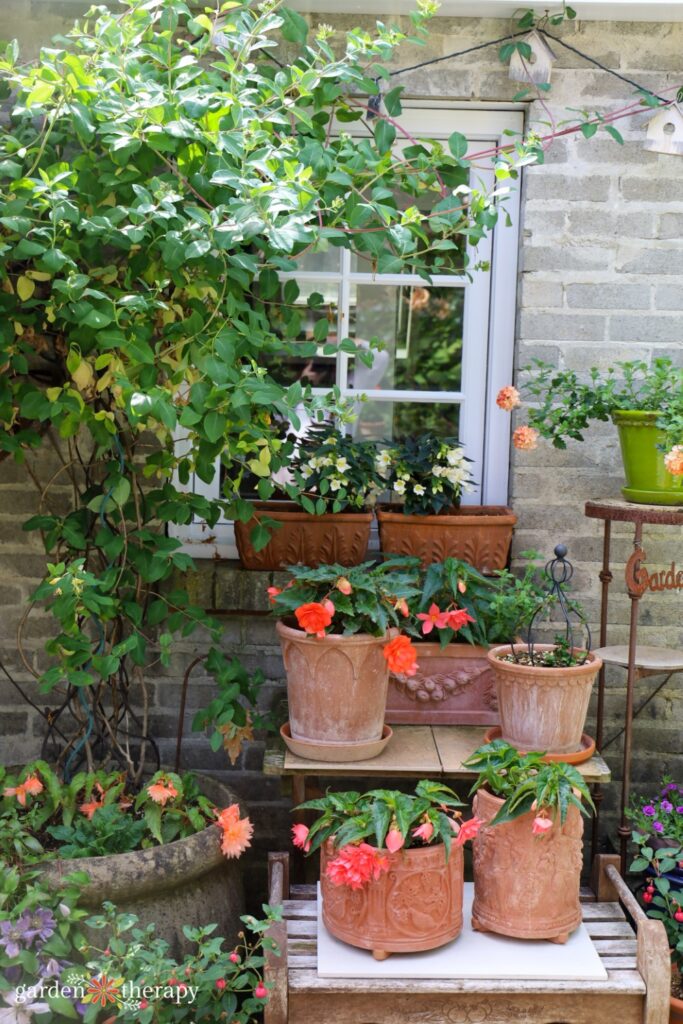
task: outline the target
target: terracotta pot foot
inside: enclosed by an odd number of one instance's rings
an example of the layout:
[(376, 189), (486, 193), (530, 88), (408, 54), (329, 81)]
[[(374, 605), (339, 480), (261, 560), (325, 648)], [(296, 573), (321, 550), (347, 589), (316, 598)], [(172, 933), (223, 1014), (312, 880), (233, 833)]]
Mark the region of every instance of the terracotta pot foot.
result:
[(479, 922), (479, 920), (472, 916), (471, 925), (473, 931), (483, 932), (487, 932), (489, 930)]
[(563, 933), (557, 936), (550, 938), (549, 941), (555, 944), (564, 944), (568, 941), (570, 933), (566, 932), (568, 933)]
[(373, 950), (372, 953), (373, 958), (378, 961), (384, 961), (390, 956), (390, 952), (383, 950)]

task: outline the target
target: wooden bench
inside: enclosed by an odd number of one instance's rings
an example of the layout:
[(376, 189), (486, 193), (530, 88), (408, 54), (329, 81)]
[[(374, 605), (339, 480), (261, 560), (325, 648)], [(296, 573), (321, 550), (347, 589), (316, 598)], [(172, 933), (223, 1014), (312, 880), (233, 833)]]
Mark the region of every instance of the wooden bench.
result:
[(517, 1024), (669, 1024), (670, 962), (664, 925), (646, 917), (618, 872), (619, 857), (603, 856), (596, 858), (593, 889), (582, 890), (583, 919), (608, 974), (607, 980), (596, 982), (497, 980), (493, 964), (491, 980), (339, 979), (317, 977), (316, 888), (310, 886), (289, 886), (289, 857), (285, 854), (270, 854), (270, 905), (283, 904), (283, 920), (271, 928), (270, 934), (280, 948), (280, 955), (268, 954), (265, 975), (271, 993), (265, 1009), (265, 1024)]

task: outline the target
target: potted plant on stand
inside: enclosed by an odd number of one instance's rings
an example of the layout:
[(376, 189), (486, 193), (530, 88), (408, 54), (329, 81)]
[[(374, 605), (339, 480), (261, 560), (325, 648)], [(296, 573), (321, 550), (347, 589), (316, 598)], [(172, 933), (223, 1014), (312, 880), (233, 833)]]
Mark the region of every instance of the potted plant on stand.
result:
[(465, 560), (484, 572), (505, 568), (516, 518), (510, 508), (494, 506), (460, 506), (461, 495), (468, 490), (471, 479), (464, 450), (455, 438), (441, 438), (434, 434), (426, 433), (382, 448), (378, 452), (377, 465), (386, 487), (401, 500), (399, 505), (379, 507), (377, 514), (382, 551), (386, 553), (418, 556), (425, 565), (452, 557)]
[(289, 721), (281, 730), (285, 742), (295, 753), (313, 760), (361, 760), (378, 755), (389, 740), (392, 732), (384, 723), (389, 670), (411, 675), (416, 671), (415, 650), (408, 636), (398, 629), (409, 614), (407, 601), (418, 594), (417, 560), (394, 558), (380, 564), (368, 563), (350, 568), (338, 565), (290, 568), (290, 581), (285, 588), (268, 588), (274, 611), (280, 618), (276, 626), (280, 640), (287, 679)]
[(275, 570), (298, 563), (313, 567), (328, 563), (355, 565), (363, 561), (366, 555), (373, 515), (371, 509), (383, 485), (375, 465), (375, 446), (371, 442), (355, 441), (329, 423), (310, 426), (304, 436), (292, 443), (292, 458), (286, 480), (278, 485), (273, 481), (261, 481), (269, 490), (277, 488), (290, 500), (255, 501), (253, 519), (235, 523), (235, 537), (241, 564), (248, 569)]
[(293, 826), (294, 843), (307, 853), (321, 850), (320, 877), (324, 925), (332, 935), (354, 946), (371, 950), (374, 958), (382, 961), (392, 952), (418, 952), (442, 946), (458, 936), (462, 928), (463, 873), (463, 843), (477, 834), (479, 820), (462, 821), (460, 802), (452, 790), (442, 784), (422, 780), (416, 786), (414, 795), (384, 790), (371, 791), (363, 795), (355, 792), (328, 793), (325, 797), (302, 804), (299, 809), (319, 810), (320, 816), (309, 830), (303, 823)]
[[(605, 374), (596, 368), (588, 370), (588, 380), (582, 381), (575, 371), (556, 369), (538, 359), (521, 370), (527, 377), (521, 390), (538, 404), (528, 408), (528, 425), (518, 426), (513, 435), (513, 444), (520, 449), (534, 449), (539, 434), (552, 441), (555, 447), (564, 449), (568, 439), (583, 441), (583, 432), (592, 420), (607, 421), (610, 417), (618, 429), (626, 483), (621, 492), (627, 500), (639, 503), (669, 505), (683, 505), (683, 368), (675, 366), (670, 358), (653, 359), (651, 364), (641, 361), (615, 363)], [(508, 385), (499, 392), (497, 403), (504, 411), (511, 411), (520, 405), (520, 391)]]
[[(488, 730), (487, 739), (499, 737), (523, 751), (541, 750), (550, 758), (578, 763), (589, 758), (595, 749), (595, 742), (583, 732), (594, 680), (602, 665), (602, 660), (590, 651), (590, 632), (578, 606), (567, 599), (565, 590), (574, 570), (565, 557), (567, 550), (563, 544), (555, 548), (555, 557), (544, 568), (551, 585), (526, 623), (529, 640), (525, 643), (515, 643), (514, 639), (523, 625), (521, 618), (508, 643), (489, 650), (487, 657), (495, 676), (501, 725), (499, 730)], [(564, 632), (557, 634), (553, 644), (538, 644), (531, 641), (533, 627), (539, 615), (556, 604), (561, 608), (565, 624)], [(586, 647), (577, 647), (570, 617), (577, 614), (586, 639)]]
[(539, 570), (531, 560), (539, 556), (534, 552), (524, 552), (520, 557), (528, 559), (520, 577), (503, 568), (486, 577), (466, 562), (451, 558), (430, 565), (423, 571), (421, 596), (410, 605), (416, 610), (408, 627), (414, 636), (418, 663), (417, 672), (411, 676), (390, 675), (386, 720), (390, 723), (467, 724), (498, 724), (499, 718), (495, 678), (487, 657), (488, 649), (516, 635), (520, 620), (531, 617), (544, 597)]
[[(648, 916), (662, 921), (668, 938), (672, 962), (670, 1024), (683, 1024), (683, 892), (680, 870), (683, 866), (683, 842), (681, 838), (681, 823), (675, 819), (683, 819), (683, 804), (673, 803), (671, 797), (677, 801), (682, 799), (681, 788), (670, 782), (663, 790), (660, 799), (644, 806), (641, 811), (632, 812), (635, 827), (632, 838), (637, 847), (637, 854), (630, 866), (631, 871), (646, 872), (646, 882), (641, 888), (641, 898)], [(654, 828), (655, 824), (662, 825), (662, 830)], [(644, 822), (639, 820), (642, 815)]]
[(593, 806), (587, 786), (579, 772), (569, 764), (559, 762), (545, 763), (539, 753), (522, 754), (500, 739), (480, 748), (464, 763), (479, 773), (472, 790), (476, 794), (473, 804), (474, 815), (483, 822), (473, 844), (474, 896), (472, 925), (474, 929), (524, 939), (544, 939), (563, 944), (582, 920), (579, 896), (582, 865), (583, 816)]

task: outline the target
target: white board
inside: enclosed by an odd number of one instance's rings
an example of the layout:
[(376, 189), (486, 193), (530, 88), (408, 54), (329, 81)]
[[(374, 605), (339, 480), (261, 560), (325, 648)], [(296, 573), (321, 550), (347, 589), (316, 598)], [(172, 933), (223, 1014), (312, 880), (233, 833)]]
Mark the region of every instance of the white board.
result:
[(318, 885), (318, 976), (330, 978), (349, 978), (502, 979), (590, 981), (607, 980), (607, 974), (583, 923), (574, 931), (565, 945), (559, 945), (548, 941), (515, 939), (472, 931), (471, 910), (473, 899), (473, 883), (464, 883), (463, 932), (449, 944), (431, 951), (408, 954), (393, 953), (384, 961), (375, 961), (370, 951), (351, 946), (331, 936), (322, 922), (322, 897)]

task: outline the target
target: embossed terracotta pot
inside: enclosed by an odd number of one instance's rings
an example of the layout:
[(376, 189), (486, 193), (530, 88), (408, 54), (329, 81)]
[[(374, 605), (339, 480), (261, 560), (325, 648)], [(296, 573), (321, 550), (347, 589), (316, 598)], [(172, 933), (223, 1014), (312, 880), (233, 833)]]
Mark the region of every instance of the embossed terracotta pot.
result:
[[(347, 566), (360, 564), (365, 560), (372, 520), (372, 512), (328, 514), (321, 516), (308, 515), (291, 502), (255, 502), (256, 518), (245, 523), (235, 522), (235, 539), (241, 563), (245, 568), (255, 570), (274, 570), (299, 563), (314, 567), (324, 564), (338, 563)], [(250, 532), (262, 516), (274, 520), (281, 525), (273, 531), (268, 544), (257, 553), (251, 544)]]
[(466, 561), (484, 573), (506, 567), (516, 517), (510, 508), (503, 506), (465, 506), (454, 508), (446, 515), (406, 515), (397, 507), (388, 506), (377, 511), (381, 548), (384, 553), (417, 556), (425, 566), (452, 557)]
[(390, 673), (386, 717), (388, 723), (437, 724), (497, 724), (499, 720), (495, 679), (487, 657), (488, 648), (469, 644), (449, 644), (442, 648), (439, 643), (416, 642), (418, 670), (414, 676), (396, 676)]
[[(500, 660), (511, 653), (511, 645), (505, 645), (491, 649), (487, 656), (496, 678), (502, 738), (521, 751), (543, 751), (560, 754), (574, 753), (582, 748), (582, 737), (594, 680), (602, 665), (601, 659), (591, 652), (585, 664), (561, 668), (548, 668)], [(527, 644), (514, 644), (514, 650), (522, 654), (528, 650)], [(551, 650), (554, 646), (538, 644), (534, 646), (537, 652)]]
[(473, 840), (474, 897), (472, 923), (474, 929), (523, 939), (546, 939), (563, 943), (582, 920), (579, 895), (582, 860), (583, 819), (575, 805), (569, 808), (564, 826), (557, 825), (541, 836), (532, 835), (533, 811), (508, 823), (492, 826), (488, 825), (498, 812), (504, 801), (481, 788), (474, 797), (473, 812), (485, 822)]
[(390, 630), (387, 636), (378, 638), (366, 634), (313, 636), (278, 621), (276, 627), (280, 640), (287, 679), (290, 732), (294, 739), (310, 743), (360, 748), (358, 759), (362, 759), (368, 742), (382, 738), (388, 685), (388, 666), (383, 654), (383, 646), (398, 631)]
[(462, 930), (462, 912), (464, 867), (462, 847), (452, 846), (447, 862), (443, 844), (399, 851), (393, 855), (384, 850), (392, 865), (388, 871), (359, 890), (333, 885), (326, 876), (327, 865), (334, 856), (333, 844), (329, 841), (321, 850), (321, 886), (323, 902), (323, 922), (330, 933), (348, 944), (372, 951), (376, 959), (383, 959), (390, 952), (406, 953), (422, 951), (439, 947), (455, 939)]

